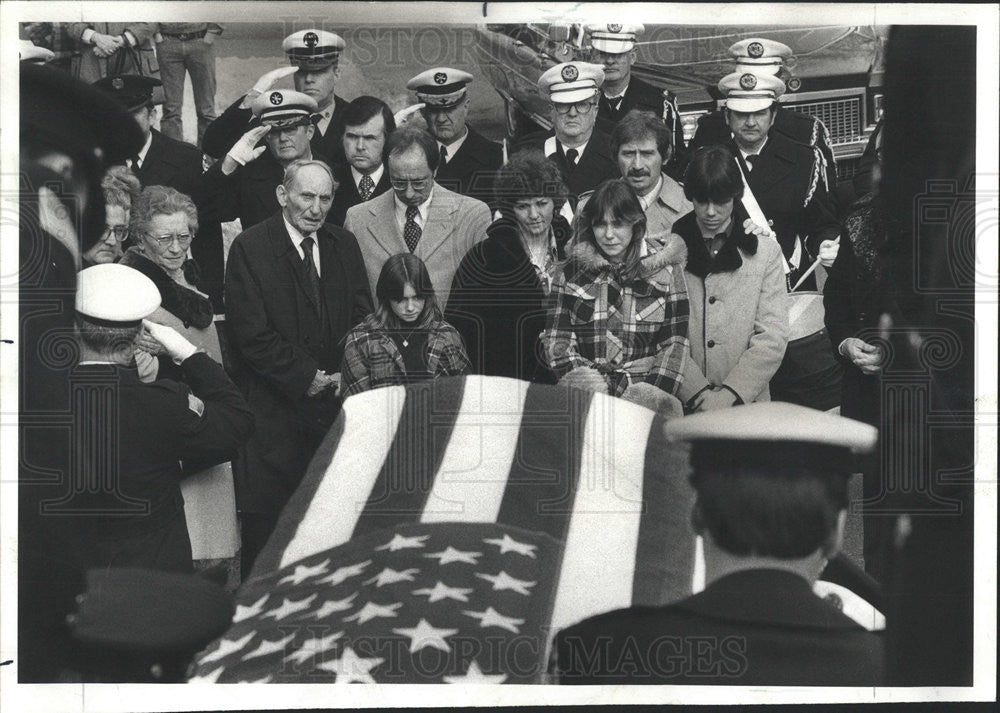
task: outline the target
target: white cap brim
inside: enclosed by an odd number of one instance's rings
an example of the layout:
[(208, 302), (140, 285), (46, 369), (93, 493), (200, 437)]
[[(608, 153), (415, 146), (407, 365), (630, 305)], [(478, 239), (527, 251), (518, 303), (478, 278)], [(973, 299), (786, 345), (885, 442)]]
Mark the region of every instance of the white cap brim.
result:
[(634, 48), (635, 44), (635, 39), (622, 39), (596, 38), (592, 37), (591, 41), (591, 45), (594, 49), (611, 54), (622, 54), (628, 52)]
[(575, 87), (565, 84), (559, 85), (550, 91), (549, 98), (551, 102), (555, 103), (570, 104), (575, 103), (589, 99), (595, 96), (599, 90), (589, 79), (584, 85)]
[(726, 99), (726, 107), (735, 111), (746, 113), (752, 113), (760, 111), (769, 107), (777, 100), (773, 96), (762, 97), (737, 97), (731, 96)]

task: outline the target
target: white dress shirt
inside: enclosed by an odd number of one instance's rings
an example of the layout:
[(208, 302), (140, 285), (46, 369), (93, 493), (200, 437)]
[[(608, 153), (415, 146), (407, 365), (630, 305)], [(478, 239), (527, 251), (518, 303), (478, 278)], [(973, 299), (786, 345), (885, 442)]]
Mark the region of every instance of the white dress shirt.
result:
[[(403, 236), (403, 232), (406, 220), (406, 211), (408, 206), (400, 201), (398, 197), (394, 194), (395, 217), (397, 226), (399, 230), (399, 234)], [(421, 229), (422, 232), (426, 224), (430, 204), (433, 197), (433, 187), (427, 200), (417, 206), (418, 214), (415, 218), (415, 221)]]
[(644, 212), (648, 210), (649, 206), (655, 201), (663, 185), (663, 176), (661, 172), (658, 180), (653, 189), (651, 189), (648, 193), (638, 197)]
[(320, 257), (316, 233), (313, 233), (308, 236), (304, 236), (292, 225), (288, 221), (284, 214), (282, 216), (285, 227), (300, 258), (304, 260), (305, 256), (304, 251), (301, 244), (306, 237), (313, 238), (312, 253), (313, 261), (318, 275), (321, 275)]
[[(381, 178), (385, 167), (383, 162), (376, 170), (369, 174), (373, 182), (373, 192)], [(360, 186), (360, 182), (365, 174), (362, 173), (352, 166), (351, 167), (351, 174), (356, 188), (359, 194), (361, 193)]]
[[(136, 170), (141, 169), (144, 162), (152, 141), (152, 133), (150, 132), (143, 146), (137, 155), (138, 161), (136, 165), (130, 165), (129, 168)], [(132, 164), (133, 162), (130, 158), (127, 163)]]
[(446, 163), (449, 163), (452, 158), (460, 149), (469, 135), (468, 127), (461, 138), (448, 145), (443, 144), (442, 142), (438, 141), (439, 155), (441, 147), (447, 148), (447, 152)]

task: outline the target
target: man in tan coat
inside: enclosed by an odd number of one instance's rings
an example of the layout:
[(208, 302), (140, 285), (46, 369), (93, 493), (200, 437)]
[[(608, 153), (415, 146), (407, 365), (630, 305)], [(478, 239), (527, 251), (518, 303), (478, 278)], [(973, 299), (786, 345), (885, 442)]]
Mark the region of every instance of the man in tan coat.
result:
[(484, 239), (491, 216), (486, 203), (444, 189), (434, 181), (439, 159), (437, 143), (428, 133), (416, 127), (404, 126), (390, 134), (386, 144), (387, 164), (392, 190), (348, 210), (344, 227), (356, 237), (362, 253), (373, 295), (383, 265), (390, 256), (410, 251), (425, 262), (442, 311), (446, 306), (453, 278), (462, 259), (471, 247)]

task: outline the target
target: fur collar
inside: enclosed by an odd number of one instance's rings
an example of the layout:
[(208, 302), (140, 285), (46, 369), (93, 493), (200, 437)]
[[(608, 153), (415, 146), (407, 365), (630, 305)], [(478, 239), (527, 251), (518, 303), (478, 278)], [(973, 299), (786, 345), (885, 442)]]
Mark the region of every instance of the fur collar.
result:
[(756, 236), (743, 230), (742, 225), (747, 216), (740, 203), (732, 214), (733, 224), (731, 235), (725, 241), (714, 259), (709, 254), (705, 241), (702, 237), (693, 211), (683, 216), (674, 223), (673, 229), (683, 240), (687, 247), (687, 270), (694, 275), (703, 279), (710, 273), (731, 272), (738, 270), (743, 264), (741, 253), (755, 255), (759, 244)]
[[(683, 269), (687, 252), (684, 242), (679, 239), (665, 240), (646, 238), (647, 255), (642, 259), (635, 278), (649, 282), (663, 291), (669, 291), (674, 267)], [(592, 278), (605, 271), (618, 272), (621, 268), (611, 263), (590, 242), (574, 241), (567, 246), (567, 276), (571, 273), (580, 279), (583, 273)]]
[[(182, 321), (185, 328), (192, 327), (204, 329), (210, 326), (214, 321), (213, 309), (209, 299), (196, 292), (177, 283), (158, 265), (147, 258), (134, 247), (127, 250), (121, 260), (121, 264), (134, 268), (148, 277), (154, 282), (161, 296), (161, 307)], [(195, 261), (187, 260), (183, 268), (187, 280), (193, 283), (192, 277), (196, 269)]]

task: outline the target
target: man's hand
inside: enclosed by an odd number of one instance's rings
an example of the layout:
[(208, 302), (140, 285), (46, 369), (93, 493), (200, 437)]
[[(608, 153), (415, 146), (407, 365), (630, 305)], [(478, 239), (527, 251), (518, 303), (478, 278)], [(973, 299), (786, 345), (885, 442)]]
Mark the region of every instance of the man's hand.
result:
[(215, 40), (217, 36), (215, 33), (207, 32), (201, 40), (207, 45), (213, 45)]
[(769, 226), (761, 226), (749, 219), (744, 220), (743, 227), (745, 233), (753, 234), (759, 238), (774, 238), (775, 236), (773, 232)]
[(839, 248), (839, 239), (835, 240), (825, 240), (820, 245), (818, 253), (818, 258), (821, 265), (827, 268), (832, 266), (837, 256)]
[(732, 407), (735, 404), (736, 398), (729, 390), (721, 387), (713, 387), (712, 389), (704, 391), (698, 398), (693, 405), (693, 411), (698, 412), (710, 411)]
[(237, 165), (242, 166), (257, 158), (266, 150), (266, 146), (256, 147), (257, 143), (269, 132), (271, 126), (263, 125), (247, 131), (228, 152), (224, 158), (221, 169), (224, 174), (229, 175), (236, 169)]
[(144, 319), (143, 326), (151, 338), (160, 344), (169, 356), (177, 363), (181, 363), (196, 352), (197, 348), (173, 328), (155, 323)]
[(151, 336), (147, 329), (144, 328), (141, 332), (135, 343), (137, 349), (145, 352), (153, 356), (157, 356), (164, 351), (163, 345)]
[(408, 121), (410, 116), (424, 108), (427, 104), (423, 103), (419, 103), (407, 107), (399, 111), (394, 114), (394, 121), (397, 127), (401, 126)]
[[(249, 108), (252, 101), (257, 97), (269, 89), (278, 80), (295, 73), (299, 69), (295, 66), (285, 66), (268, 72), (261, 76), (246, 95), (244, 99), (241, 103), (241, 108)], [(206, 34), (206, 38), (210, 35)]]
[(313, 397), (317, 396), (329, 388), (339, 388), (339, 374), (331, 375), (319, 370), (317, 370), (312, 382), (308, 388), (306, 394), (307, 397)]
[(96, 32), (92, 35), (91, 40), (94, 46), (94, 54), (100, 57), (107, 57), (113, 54), (124, 45), (124, 40), (119, 36), (113, 36)]
[(847, 338), (840, 346), (841, 353), (848, 358), (866, 375), (874, 375), (881, 372), (883, 356), (881, 348), (857, 338)]

